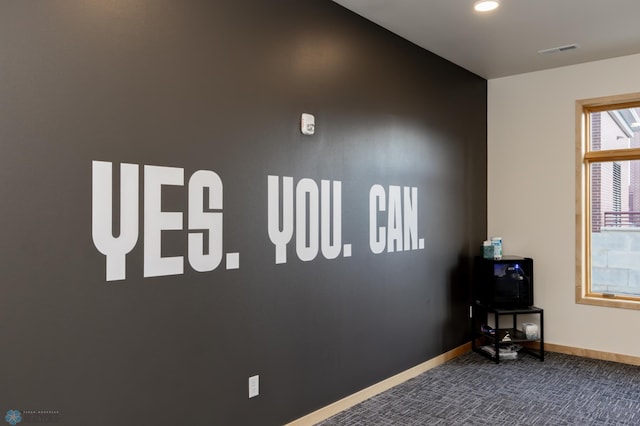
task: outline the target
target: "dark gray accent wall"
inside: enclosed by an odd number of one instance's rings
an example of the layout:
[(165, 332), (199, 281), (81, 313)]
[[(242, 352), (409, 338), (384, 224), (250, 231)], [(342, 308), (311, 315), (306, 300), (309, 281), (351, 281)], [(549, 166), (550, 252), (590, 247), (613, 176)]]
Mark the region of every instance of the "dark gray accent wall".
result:
[[(0, 312), (0, 410), (55, 410), (64, 425), (275, 425), (290, 421), (469, 341), (469, 261), (486, 235), (486, 81), (372, 24), (329, 1), (311, 0), (252, 1), (244, 0), (70, 0), (20, 1), (0, 0), (0, 16)], [(275, 249), (268, 235), (267, 176), (342, 182), (342, 241), (352, 245), (352, 255), (301, 261), (293, 241), (287, 247), (287, 264), (275, 264)], [(105, 281), (105, 260), (92, 241), (92, 161), (113, 163), (115, 214), (119, 212), (118, 172), (121, 162), (140, 165), (140, 235), (134, 248), (126, 257), (126, 280)], [(227, 269), (225, 261), (212, 272), (195, 272), (187, 261), (187, 180), (197, 170), (216, 171), (224, 184), (223, 252), (239, 254), (239, 269)], [(184, 274), (144, 278), (144, 164), (184, 169), (185, 185), (162, 189), (162, 211), (183, 212), (184, 230), (163, 232), (162, 256), (184, 256)], [(374, 185), (418, 188), (418, 236), (424, 240), (424, 249), (374, 254), (369, 247), (369, 189)], [(316, 115), (316, 135), (304, 137), (299, 130), (300, 113)], [(260, 374), (260, 396), (249, 400), (247, 378)], [(375, 215), (384, 226), (388, 211)]]

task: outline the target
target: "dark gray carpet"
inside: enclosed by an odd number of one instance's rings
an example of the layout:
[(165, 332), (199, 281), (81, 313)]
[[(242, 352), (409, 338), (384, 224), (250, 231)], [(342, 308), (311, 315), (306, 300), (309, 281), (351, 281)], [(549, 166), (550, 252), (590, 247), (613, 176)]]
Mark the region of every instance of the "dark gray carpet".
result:
[(433, 425), (640, 425), (640, 367), (547, 352), (544, 363), (526, 354), (517, 360), (503, 361), (497, 365), (478, 354), (470, 352), (340, 413), (321, 423), (322, 426)]

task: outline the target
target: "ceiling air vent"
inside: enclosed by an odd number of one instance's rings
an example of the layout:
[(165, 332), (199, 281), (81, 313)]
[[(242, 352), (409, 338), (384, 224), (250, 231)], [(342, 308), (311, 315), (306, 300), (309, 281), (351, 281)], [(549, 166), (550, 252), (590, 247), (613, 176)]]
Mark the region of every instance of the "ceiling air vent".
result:
[(564, 52), (577, 49), (579, 46), (576, 44), (570, 44), (572, 45), (568, 45), (551, 48), (547, 49), (540, 50), (536, 53), (540, 54), (544, 54), (542, 55)]

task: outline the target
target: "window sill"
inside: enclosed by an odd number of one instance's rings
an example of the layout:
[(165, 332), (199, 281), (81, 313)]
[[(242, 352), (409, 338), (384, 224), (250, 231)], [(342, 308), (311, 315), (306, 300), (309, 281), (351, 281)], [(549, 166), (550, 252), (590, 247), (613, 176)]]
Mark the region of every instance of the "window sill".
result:
[(625, 298), (621, 296), (604, 297), (600, 294), (592, 294), (590, 295), (578, 295), (576, 298), (576, 303), (597, 306), (619, 308), (636, 310), (640, 310), (640, 300)]

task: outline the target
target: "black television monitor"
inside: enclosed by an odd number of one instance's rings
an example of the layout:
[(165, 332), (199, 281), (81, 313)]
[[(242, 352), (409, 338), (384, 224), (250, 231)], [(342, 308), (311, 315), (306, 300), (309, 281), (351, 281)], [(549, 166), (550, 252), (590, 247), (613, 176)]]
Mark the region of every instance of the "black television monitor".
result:
[(508, 309), (527, 308), (534, 305), (533, 292), (533, 260), (527, 257), (513, 256), (506, 256), (501, 259), (486, 259), (482, 257), (476, 257), (474, 263), (474, 275), (473, 280), (474, 300), (488, 307)]

